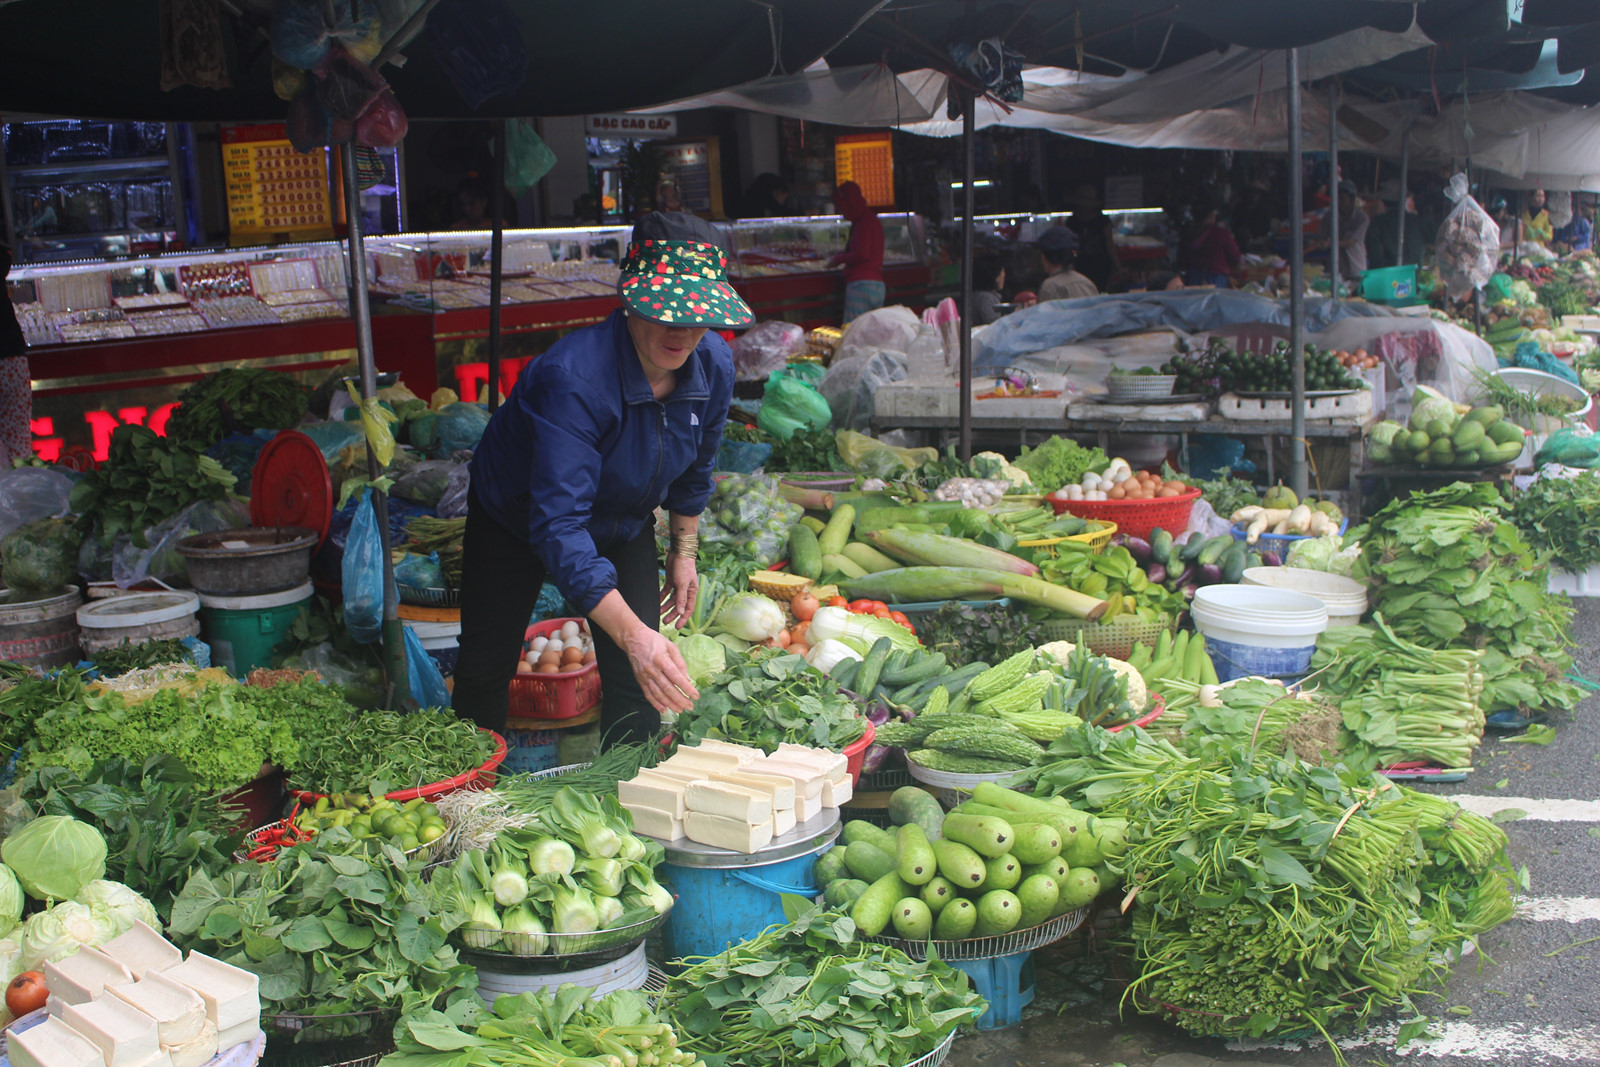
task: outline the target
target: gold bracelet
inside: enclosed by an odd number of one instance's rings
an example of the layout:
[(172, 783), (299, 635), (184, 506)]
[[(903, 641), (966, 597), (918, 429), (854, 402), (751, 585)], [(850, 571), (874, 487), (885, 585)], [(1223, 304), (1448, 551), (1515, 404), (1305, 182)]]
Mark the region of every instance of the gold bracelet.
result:
[(697, 559), (699, 540), (698, 534), (673, 535), (670, 551), (681, 558), (693, 560)]

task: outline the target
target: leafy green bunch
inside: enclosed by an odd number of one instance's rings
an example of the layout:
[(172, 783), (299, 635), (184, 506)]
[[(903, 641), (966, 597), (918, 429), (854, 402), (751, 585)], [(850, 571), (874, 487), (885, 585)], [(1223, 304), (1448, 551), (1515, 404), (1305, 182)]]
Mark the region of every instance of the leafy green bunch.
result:
[(679, 743), (692, 745), (709, 736), (774, 751), (780, 743), (787, 742), (839, 750), (862, 736), (866, 722), (855, 702), (827, 675), (810, 667), (800, 655), (764, 650), (746, 659), (742, 658), (702, 689), (694, 707), (676, 720)]
[(943, 652), (950, 667), (957, 668), (978, 662), (998, 664), (1019, 652), (1046, 643), (1041, 624), (1021, 611), (1006, 607), (978, 608), (953, 600), (918, 622), (918, 636), (927, 652)]
[(1510, 517), (1535, 550), (1549, 554), (1554, 562), (1567, 572), (1580, 573), (1600, 562), (1600, 472), (1587, 471), (1573, 478), (1539, 478), (1528, 488), (1517, 493), (1511, 504)]
[(232, 433), (263, 429), (280, 430), (296, 426), (307, 413), (307, 390), (288, 374), (279, 371), (241, 368), (224, 370), (201, 379), (181, 392), (167, 428), (168, 436), (202, 449), (208, 448)]
[(149, 548), (144, 531), (199, 500), (223, 500), (236, 483), (234, 475), (191, 443), (171, 436), (161, 438), (145, 426), (127, 425), (118, 427), (111, 436), (108, 458), (73, 487), (69, 500), (72, 511), (80, 516), (80, 530), (97, 528), (102, 539), (109, 542), (121, 533), (129, 533), (136, 547)]

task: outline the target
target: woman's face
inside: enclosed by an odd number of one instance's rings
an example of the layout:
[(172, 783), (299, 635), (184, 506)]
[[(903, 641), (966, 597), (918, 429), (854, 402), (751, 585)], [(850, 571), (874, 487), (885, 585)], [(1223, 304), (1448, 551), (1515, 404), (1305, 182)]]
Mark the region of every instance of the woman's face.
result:
[(707, 327), (682, 327), (665, 324), (630, 314), (627, 321), (630, 334), (647, 373), (653, 380), (664, 374), (680, 369), (706, 333)]
[(995, 286), (996, 290), (1001, 290), (1005, 288), (1007, 276), (1006, 270), (1003, 266), (998, 272), (995, 279)]

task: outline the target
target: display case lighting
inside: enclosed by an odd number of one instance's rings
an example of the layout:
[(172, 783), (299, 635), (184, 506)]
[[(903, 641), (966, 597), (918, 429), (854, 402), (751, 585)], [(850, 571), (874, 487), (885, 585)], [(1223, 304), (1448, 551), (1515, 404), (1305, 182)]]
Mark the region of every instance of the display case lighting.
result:
[[(993, 182), (988, 179), (976, 179), (973, 183), (973, 188), (987, 188), (992, 186)], [(960, 189), (964, 183), (959, 181), (952, 181), (949, 188), (956, 189)]]

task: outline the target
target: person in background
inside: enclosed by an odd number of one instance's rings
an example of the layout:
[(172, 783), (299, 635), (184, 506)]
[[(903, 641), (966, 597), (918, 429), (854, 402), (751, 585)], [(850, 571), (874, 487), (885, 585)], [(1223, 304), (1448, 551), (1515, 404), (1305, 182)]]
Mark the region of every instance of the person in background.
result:
[(884, 237), (882, 227), (875, 211), (868, 205), (858, 184), (849, 180), (837, 186), (833, 199), (841, 215), (852, 224), (845, 250), (829, 259), (829, 266), (844, 266), (844, 309), (842, 323), (848, 323), (863, 314), (883, 306), (887, 290), (883, 278)]
[(1041, 301), (1084, 298), (1099, 295), (1100, 291), (1094, 282), (1073, 268), (1079, 244), (1076, 234), (1066, 226), (1053, 226), (1041, 234), (1036, 244), (1047, 277), (1039, 287), (1037, 299)]
[(1102, 203), (1097, 189), (1092, 184), (1084, 183), (1076, 188), (1077, 206), (1070, 218), (1071, 227), (1079, 239), (1076, 263), (1079, 270), (1095, 284), (1097, 292), (1106, 290), (1112, 277), (1121, 269), (1116, 256), (1112, 222), (1102, 209)]
[(457, 189), (457, 217), (451, 223), (451, 230), (483, 230), (492, 228), (492, 221), (488, 213), (490, 193), (487, 183), (474, 175), (463, 179)]
[(757, 176), (746, 191), (740, 205), (740, 218), (776, 218), (785, 216), (785, 204), (788, 198), (788, 186), (777, 174), (766, 172)]
[(1186, 287), (1184, 280), (1178, 273), (1170, 271), (1158, 271), (1150, 274), (1146, 279), (1145, 288), (1146, 292), (1172, 291), (1181, 290)]
[(1405, 255), (1408, 262), (1417, 263), (1421, 261), (1426, 241), (1424, 229), (1416, 209), (1415, 198), (1408, 193), (1402, 208), (1398, 181), (1383, 183), (1376, 195), (1385, 209), (1371, 221), (1365, 243), (1370, 269), (1399, 266), (1400, 234), (1403, 226)]
[(665, 214), (682, 213), (686, 210), (683, 204), (679, 187), (675, 178), (669, 176), (661, 178), (658, 182), (655, 196), (656, 210)]
[(974, 326), (990, 324), (1001, 318), (1004, 313), (1000, 307), (1004, 302), (1003, 291), (1006, 281), (1006, 269), (1000, 258), (994, 255), (985, 255), (975, 259), (973, 280), (972, 321)]
[(0, 241), (0, 464), (32, 455), (31, 412), (31, 377), (26, 355), (27, 343), (11, 302), (5, 280), (12, 263), (10, 246)]
[(1594, 205), (1592, 201), (1574, 198), (1574, 216), (1572, 221), (1557, 234), (1557, 240), (1564, 244), (1572, 251), (1592, 250), (1594, 238)]
[[(1340, 244), (1338, 263), (1339, 274), (1346, 281), (1358, 284), (1368, 265), (1366, 239), (1371, 219), (1360, 207), (1356, 187), (1351, 180), (1340, 180), (1338, 187), (1339, 232)], [(1329, 248), (1330, 242), (1325, 238), (1308, 244), (1308, 250)]]
[(1553, 239), (1554, 234), (1553, 225), (1546, 207), (1546, 192), (1542, 189), (1533, 189), (1528, 197), (1527, 204), (1520, 217), (1522, 231), (1521, 240), (1532, 241), (1542, 244), (1549, 244)]
[(1236, 270), (1241, 258), (1239, 247), (1230, 230), (1221, 223), (1217, 209), (1209, 207), (1201, 211), (1198, 232), (1191, 244), (1194, 266), (1189, 280), (1191, 284), (1209, 285), (1225, 289), (1231, 287), (1231, 276)]

